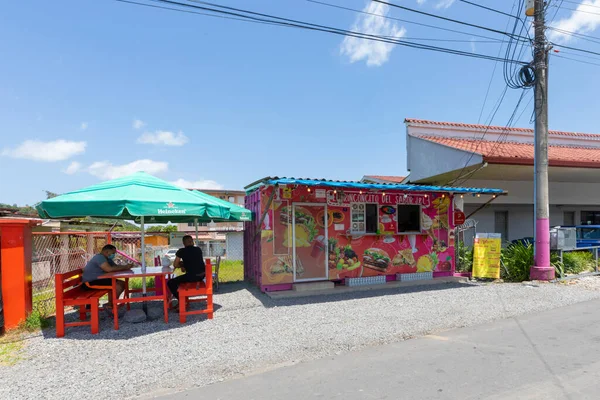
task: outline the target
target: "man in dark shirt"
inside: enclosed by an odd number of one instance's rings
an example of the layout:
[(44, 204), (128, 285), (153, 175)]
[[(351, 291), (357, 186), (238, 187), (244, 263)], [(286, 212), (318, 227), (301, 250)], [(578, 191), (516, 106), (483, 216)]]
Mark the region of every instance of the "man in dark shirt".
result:
[(186, 282), (195, 282), (202, 281), (205, 277), (205, 265), (202, 250), (194, 245), (193, 237), (185, 235), (182, 240), (185, 247), (178, 250), (176, 256), (174, 263), (174, 268), (180, 268), (186, 273), (168, 281), (168, 286), (174, 298), (171, 301), (171, 307), (176, 308), (178, 304), (178, 289), (180, 284)]

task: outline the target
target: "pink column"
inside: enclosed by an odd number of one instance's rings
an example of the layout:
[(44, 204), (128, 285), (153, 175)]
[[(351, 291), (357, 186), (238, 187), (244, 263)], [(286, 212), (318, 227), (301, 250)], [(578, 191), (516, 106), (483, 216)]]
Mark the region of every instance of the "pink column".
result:
[(541, 219), (537, 219), (536, 224), (535, 264), (530, 271), (530, 279), (535, 280), (551, 280), (555, 278), (555, 269), (550, 263), (550, 226), (548, 217)]

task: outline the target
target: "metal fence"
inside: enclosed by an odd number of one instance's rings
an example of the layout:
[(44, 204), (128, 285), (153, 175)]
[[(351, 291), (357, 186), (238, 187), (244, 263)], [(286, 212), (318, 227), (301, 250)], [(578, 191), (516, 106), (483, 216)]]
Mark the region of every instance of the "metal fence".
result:
[[(100, 251), (104, 245), (111, 243), (126, 257), (118, 256), (114, 262), (119, 263), (127, 263), (130, 259), (141, 260), (141, 232), (57, 232), (55, 233), (34, 233), (32, 249), (32, 280), (34, 309), (48, 315), (54, 311), (55, 288), (54, 281), (55, 274), (67, 272), (80, 268), (84, 268), (88, 260)], [(208, 258), (215, 258), (221, 255), (221, 260), (218, 277), (220, 283), (233, 282), (243, 280), (243, 244), (241, 232), (227, 232), (224, 240), (217, 241), (211, 240), (199, 241), (198, 245), (203, 251), (204, 256)], [(170, 245), (168, 234), (147, 233), (145, 237), (146, 245), (146, 265), (154, 265), (154, 257), (159, 256), (164, 256), (169, 249), (181, 247), (181, 243), (174, 243)]]
[[(594, 246), (592, 247), (584, 247), (565, 250), (566, 249), (557, 250), (562, 270), (558, 273), (556, 278), (558, 281), (562, 281), (590, 276), (600, 275), (599, 266), (599, 258), (600, 246)], [(578, 266), (582, 271), (576, 271), (570, 274), (567, 270), (569, 263), (566, 262), (565, 258), (565, 254), (569, 253), (573, 254), (579, 252), (584, 253), (588, 252), (591, 253), (590, 260), (584, 259), (578, 261), (585, 264)]]

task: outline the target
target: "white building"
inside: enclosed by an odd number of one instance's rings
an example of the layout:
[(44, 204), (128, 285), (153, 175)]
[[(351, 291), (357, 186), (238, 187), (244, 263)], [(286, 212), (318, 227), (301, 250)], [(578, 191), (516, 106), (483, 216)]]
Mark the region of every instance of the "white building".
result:
[[(496, 188), (507, 190), (508, 195), (499, 197), (472, 216), (478, 223), (476, 232), (501, 233), (508, 241), (533, 236), (534, 228), (534, 195), (533, 166), (534, 160), (533, 129), (493, 127), (479, 125), (406, 119), (407, 135), (407, 168), (410, 174), (403, 182), (411, 183)], [(584, 133), (549, 131), (549, 177), (550, 225), (600, 224), (600, 135)], [(466, 196), (464, 206), (467, 216), (484, 205), (487, 199)]]

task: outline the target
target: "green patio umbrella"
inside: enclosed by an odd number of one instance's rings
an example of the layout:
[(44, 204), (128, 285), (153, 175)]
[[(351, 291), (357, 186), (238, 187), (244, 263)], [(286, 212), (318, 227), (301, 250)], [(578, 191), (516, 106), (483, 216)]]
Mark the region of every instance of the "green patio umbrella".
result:
[[(231, 220), (230, 206), (225, 204), (221, 200), (201, 192), (193, 192), (169, 183), (143, 172), (139, 172), (131, 175), (97, 184), (86, 188), (64, 194), (41, 202), (36, 207), (40, 217), (47, 219), (52, 218), (85, 217), (114, 218), (132, 220), (141, 223), (141, 249), (145, 252), (145, 223), (152, 223), (214, 221), (218, 222)], [(143, 253), (142, 258), (142, 270), (146, 269), (145, 257)], [(146, 294), (146, 282), (143, 278), (143, 294)]]
[[(249, 210), (241, 206), (219, 198), (215, 197), (214, 198), (217, 202), (222, 205), (229, 208), (230, 212), (229, 222), (244, 222), (252, 220), (252, 212)], [(202, 196), (206, 196), (206, 194), (198, 190), (190, 190), (193, 192), (198, 194)]]
[(159, 179), (142, 171), (131, 175), (97, 184), (86, 188), (64, 194), (44, 201), (35, 206), (41, 218), (97, 217), (125, 219), (140, 222), (144, 219), (146, 223), (190, 222), (196, 219), (200, 221), (226, 221), (231, 219), (230, 207), (219, 199), (201, 192), (187, 190)]

